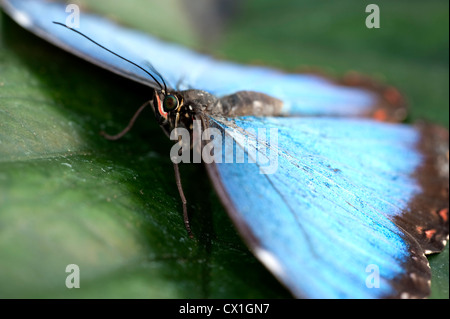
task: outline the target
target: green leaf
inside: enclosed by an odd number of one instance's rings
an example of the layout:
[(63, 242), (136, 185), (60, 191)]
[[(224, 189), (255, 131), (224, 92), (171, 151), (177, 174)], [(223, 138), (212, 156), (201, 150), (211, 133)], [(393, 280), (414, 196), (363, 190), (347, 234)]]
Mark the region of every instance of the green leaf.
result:
[[(56, 48), (26, 32), (2, 13), (0, 35), (0, 297), (67, 298), (228, 298), (290, 297), (288, 293), (252, 255), (240, 239), (219, 201), (202, 165), (183, 165), (181, 173), (195, 240), (187, 238), (181, 213), (182, 209), (169, 156), (171, 144), (155, 122), (151, 111), (146, 109), (130, 133), (117, 142), (106, 141), (98, 134), (102, 129), (112, 134), (121, 131), (135, 111), (150, 97), (150, 89), (102, 70)], [(382, 28), (378, 34), (364, 27), (364, 6), (348, 2), (317, 4), (281, 1), (274, 7), (267, 1), (245, 1), (233, 22), (215, 45), (206, 47), (213, 54), (246, 63), (259, 62), (291, 70), (304, 65), (318, 65), (338, 75), (351, 68), (376, 76), (400, 87), (410, 100), (412, 107), (411, 121), (424, 118), (448, 126), (448, 33), (443, 35), (448, 2), (413, 3), (405, 13), (396, 2), (380, 4)], [(145, 10), (148, 1), (136, 0), (124, 1), (98, 1), (89, 9), (110, 15), (128, 25), (198, 48), (205, 47), (195, 23), (182, 20), (190, 14), (171, 0)], [(445, 252), (430, 258), (433, 273), (432, 298), (448, 298), (448, 246)], [(66, 267), (76, 263), (80, 269), (80, 289), (66, 289)]]

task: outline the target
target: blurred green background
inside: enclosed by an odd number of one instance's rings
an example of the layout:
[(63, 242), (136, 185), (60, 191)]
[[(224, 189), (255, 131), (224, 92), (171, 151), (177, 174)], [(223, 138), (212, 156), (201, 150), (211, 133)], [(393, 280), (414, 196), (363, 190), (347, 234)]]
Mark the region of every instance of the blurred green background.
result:
[[(97, 133), (103, 129), (113, 133), (122, 129), (134, 112), (149, 96), (149, 89), (118, 77), (67, 54), (23, 30), (2, 13), (0, 34), (0, 297), (69, 298), (111, 297), (138, 298), (285, 298), (291, 296), (250, 253), (231, 224), (214, 191), (202, 166), (182, 166), (182, 177), (196, 240), (187, 239), (181, 215), (181, 206), (168, 153), (171, 145), (154, 122), (151, 112), (144, 113), (132, 132), (118, 142), (107, 142)], [(369, 1), (280, 1), (256, 0), (238, 1), (124, 1), (99, 0), (82, 2), (83, 8), (106, 15), (124, 24), (213, 55), (217, 58), (272, 66), (290, 71), (314, 66), (337, 78), (352, 69), (397, 87), (405, 96), (410, 107), (408, 122), (426, 120), (448, 127), (449, 110), (448, 89), (448, 1), (378, 1), (381, 13), (381, 29), (367, 29), (365, 8)], [(448, 298), (448, 246), (444, 253), (429, 258), (433, 272), (431, 298)], [(81, 289), (65, 288), (65, 266), (72, 263), (79, 264), (81, 272)]]

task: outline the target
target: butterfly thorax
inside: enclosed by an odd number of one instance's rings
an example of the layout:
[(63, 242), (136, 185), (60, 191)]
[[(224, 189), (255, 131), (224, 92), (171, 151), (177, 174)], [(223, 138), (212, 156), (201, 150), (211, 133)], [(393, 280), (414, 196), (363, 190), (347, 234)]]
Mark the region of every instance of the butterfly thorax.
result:
[(177, 91), (165, 93), (156, 91), (153, 101), (153, 104), (156, 117), (159, 123), (167, 135), (175, 128), (184, 128), (192, 132), (194, 119), (196, 115), (206, 111), (208, 106), (217, 103), (217, 98), (207, 92), (200, 90), (187, 90), (183, 91)]

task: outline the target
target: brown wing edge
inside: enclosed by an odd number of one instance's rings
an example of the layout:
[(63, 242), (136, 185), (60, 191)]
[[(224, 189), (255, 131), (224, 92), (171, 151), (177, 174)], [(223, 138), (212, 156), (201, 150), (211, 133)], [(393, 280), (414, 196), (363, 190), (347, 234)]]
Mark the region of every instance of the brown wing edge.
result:
[(422, 164), (412, 176), (419, 182), (423, 192), (415, 196), (410, 202), (408, 207), (402, 215), (394, 218), (394, 222), (404, 231), (406, 241), (409, 245), (410, 258), (404, 264), (406, 271), (405, 275), (392, 283), (399, 293), (391, 298), (427, 298), (431, 291), (431, 271), (426, 255), (441, 252), (447, 244), (449, 233), (448, 211), (449, 207), (449, 134), (446, 129), (432, 124), (421, 123), (416, 125), (416, 129), (420, 132), (421, 138), (415, 147), (423, 157)]
[(447, 130), (436, 125), (421, 123), (416, 126), (422, 136), (416, 147), (419, 152), (423, 157), (423, 163), (412, 176), (418, 181), (422, 189), (421, 193), (415, 196), (409, 204), (407, 209), (402, 216), (398, 217), (395, 222), (414, 237), (427, 255), (440, 252), (444, 249), (448, 241), (449, 233), (449, 134)]
[(331, 75), (316, 67), (304, 67), (295, 69), (295, 73), (315, 75), (320, 77), (338, 86), (350, 87), (362, 89), (373, 93), (377, 99), (374, 105), (365, 113), (358, 116), (361, 117), (367, 117), (379, 121), (395, 123), (401, 122), (406, 119), (408, 112), (406, 100), (400, 91), (395, 87), (381, 82), (367, 75), (365, 75), (356, 71), (350, 71), (340, 77)]
[(354, 71), (352, 71), (343, 76), (341, 79), (337, 80), (337, 83), (345, 86), (362, 88), (374, 93), (378, 99), (369, 112), (365, 115), (370, 118), (380, 121), (389, 122), (400, 122), (406, 119), (407, 113), (407, 104), (405, 99), (398, 89), (393, 86), (379, 82), (374, 79)]

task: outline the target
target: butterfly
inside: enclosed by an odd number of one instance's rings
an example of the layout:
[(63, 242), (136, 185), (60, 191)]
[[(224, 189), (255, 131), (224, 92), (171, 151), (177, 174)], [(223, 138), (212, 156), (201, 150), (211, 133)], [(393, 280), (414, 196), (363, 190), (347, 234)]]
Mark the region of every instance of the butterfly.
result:
[[(288, 74), (264, 67), (246, 66), (216, 60), (181, 47), (162, 42), (146, 34), (120, 26), (99, 16), (83, 13), (79, 31), (102, 44), (103, 48), (53, 21), (65, 22), (67, 14), (65, 5), (52, 2), (7, 0), (2, 2), (3, 7), (19, 24), (49, 41), (93, 63), (126, 77), (154, 88), (155, 94), (151, 103), (157, 120), (168, 135), (175, 129), (185, 128), (192, 138), (215, 128), (215, 138), (199, 145), (200, 153), (209, 145), (223, 153), (214, 152), (214, 161), (204, 165), (223, 204), (240, 233), (256, 257), (297, 297), (318, 298), (343, 298), (424, 297), (429, 294), (431, 277), (426, 254), (438, 252), (444, 248), (448, 239), (448, 131), (430, 124), (414, 125), (394, 124), (404, 118), (405, 110), (401, 96), (395, 89), (353, 78), (342, 84), (311, 74)], [(129, 61), (142, 61), (148, 68), (140, 68)], [(267, 167), (273, 159), (276, 163), (274, 171)], [(230, 161), (226, 150), (234, 150)], [(128, 61), (110, 53), (117, 52)], [(194, 129), (194, 123), (199, 123), (199, 130)]]

